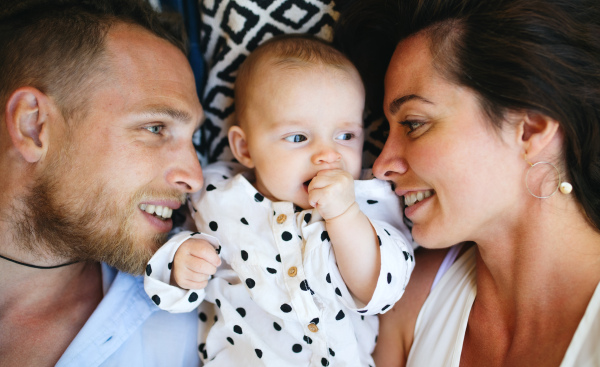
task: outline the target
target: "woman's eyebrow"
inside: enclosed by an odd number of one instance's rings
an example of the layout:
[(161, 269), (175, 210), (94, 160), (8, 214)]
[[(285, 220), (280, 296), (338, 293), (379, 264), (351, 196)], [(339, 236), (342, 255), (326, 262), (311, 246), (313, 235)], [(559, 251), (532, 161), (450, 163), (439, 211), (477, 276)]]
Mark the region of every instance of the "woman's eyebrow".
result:
[(389, 110), (391, 114), (395, 114), (405, 102), (412, 100), (419, 100), (426, 103), (433, 104), (435, 104), (434, 103), (421, 96), (415, 94), (412, 94), (397, 98), (391, 102), (389, 106)]

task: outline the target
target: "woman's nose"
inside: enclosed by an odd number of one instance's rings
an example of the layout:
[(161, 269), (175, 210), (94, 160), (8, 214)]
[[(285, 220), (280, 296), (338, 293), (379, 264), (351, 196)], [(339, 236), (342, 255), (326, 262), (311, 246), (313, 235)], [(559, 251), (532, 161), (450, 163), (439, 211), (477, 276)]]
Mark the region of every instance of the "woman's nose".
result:
[(390, 136), (384, 146), (383, 150), (375, 161), (373, 167), (373, 173), (379, 180), (392, 180), (395, 175), (402, 175), (408, 171), (408, 164), (403, 155), (403, 150), (400, 144), (395, 143)]

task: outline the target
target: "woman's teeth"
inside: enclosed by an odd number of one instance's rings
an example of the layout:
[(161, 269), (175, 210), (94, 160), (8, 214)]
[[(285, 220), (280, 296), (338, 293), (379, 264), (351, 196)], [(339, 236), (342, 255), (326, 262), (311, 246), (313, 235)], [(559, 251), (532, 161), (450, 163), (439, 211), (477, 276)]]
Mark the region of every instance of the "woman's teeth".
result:
[(143, 211), (147, 212), (149, 214), (153, 214), (159, 218), (164, 220), (167, 219), (171, 218), (173, 212), (172, 208), (155, 205), (149, 204), (140, 204), (139, 208)]
[(404, 201), (406, 206), (408, 207), (413, 205), (417, 202), (421, 201), (426, 198), (430, 197), (435, 192), (432, 190), (425, 190), (427, 191), (412, 192), (408, 194), (404, 195)]

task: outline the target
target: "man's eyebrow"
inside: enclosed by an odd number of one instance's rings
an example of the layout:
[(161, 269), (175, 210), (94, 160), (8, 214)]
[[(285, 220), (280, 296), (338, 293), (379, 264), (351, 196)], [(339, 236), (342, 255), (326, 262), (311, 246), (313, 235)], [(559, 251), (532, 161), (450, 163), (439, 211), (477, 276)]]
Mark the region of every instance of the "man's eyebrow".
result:
[(419, 100), (426, 103), (432, 104), (434, 103), (430, 101), (425, 98), (415, 94), (410, 94), (396, 99), (390, 103), (389, 108), (390, 114), (394, 115), (400, 108), (402, 105), (408, 101), (413, 100)]
[(151, 116), (167, 116), (174, 120), (179, 121), (184, 123), (188, 123), (192, 120), (192, 116), (188, 112), (181, 110), (169, 107), (163, 106), (154, 106), (145, 111), (145, 113)]

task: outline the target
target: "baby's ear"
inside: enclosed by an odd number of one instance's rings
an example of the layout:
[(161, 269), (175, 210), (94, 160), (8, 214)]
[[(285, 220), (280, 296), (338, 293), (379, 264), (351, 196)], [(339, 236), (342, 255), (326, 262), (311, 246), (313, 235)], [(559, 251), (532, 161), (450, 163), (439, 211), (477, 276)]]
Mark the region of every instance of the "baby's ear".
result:
[(244, 131), (241, 127), (237, 126), (232, 126), (228, 132), (228, 136), (230, 148), (235, 158), (242, 164), (248, 168), (254, 168), (254, 164), (250, 155), (247, 144), (246, 135)]

